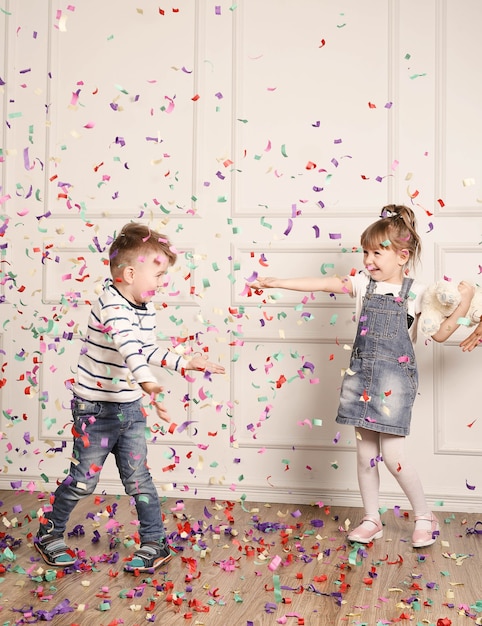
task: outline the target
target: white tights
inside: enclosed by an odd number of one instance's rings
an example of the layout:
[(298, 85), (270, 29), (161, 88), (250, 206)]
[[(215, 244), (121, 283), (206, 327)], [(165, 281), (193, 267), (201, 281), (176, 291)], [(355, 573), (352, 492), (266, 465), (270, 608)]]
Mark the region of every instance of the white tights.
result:
[(410, 502), (415, 517), (420, 516), (426, 517), (430, 515), (430, 509), (428, 505), (417, 473), (405, 454), (405, 437), (377, 432), (361, 428), (356, 428), (357, 446), (357, 469), (359, 486), (366, 515), (379, 517), (379, 489), (380, 481), (377, 457), (382, 456), (384, 464), (397, 481)]

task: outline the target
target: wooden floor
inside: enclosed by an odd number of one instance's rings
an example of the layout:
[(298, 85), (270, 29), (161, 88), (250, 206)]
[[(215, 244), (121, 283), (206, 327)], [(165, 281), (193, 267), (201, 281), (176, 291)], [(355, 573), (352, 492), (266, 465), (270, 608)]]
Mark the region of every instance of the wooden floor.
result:
[(1, 505), (0, 546), (0, 625), (5, 626), (49, 621), (55, 625), (96, 625), (191, 624), (213, 626), (310, 625), (351, 624), (371, 626), (396, 623), (433, 624), (446, 617), (442, 625), (482, 624), (482, 535), (474, 531), (482, 531), (482, 515), (437, 512), (442, 524), (440, 539), (433, 546), (415, 551), (410, 544), (413, 523), (403, 510), (398, 516), (391, 509), (383, 514), (385, 536), (362, 551), (346, 542), (345, 520), (359, 521), (361, 511), (357, 509), (265, 504), (166, 499), (163, 503), (167, 533), (178, 553), (166, 567), (152, 575), (134, 575), (123, 572), (123, 561), (132, 551), (131, 545), (136, 532), (136, 514), (127, 496), (90, 496), (79, 503), (68, 526), (70, 546), (80, 551), (81, 567), (75, 571), (47, 567), (32, 546), (31, 537), (37, 530), (37, 515), (46, 495), (5, 491), (0, 492)]

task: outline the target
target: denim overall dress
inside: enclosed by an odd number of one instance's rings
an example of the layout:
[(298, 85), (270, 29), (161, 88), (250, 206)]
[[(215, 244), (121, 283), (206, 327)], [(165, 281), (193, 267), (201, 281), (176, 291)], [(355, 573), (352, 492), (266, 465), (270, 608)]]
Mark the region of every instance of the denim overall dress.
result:
[(409, 335), (407, 319), (407, 301), (413, 280), (405, 276), (399, 296), (375, 294), (376, 282), (370, 279), (363, 302), (358, 329), (351, 355), (349, 368), (346, 372), (342, 384), (340, 402), (336, 422), (390, 434), (404, 436), (409, 434), (412, 408), (418, 387), (418, 374), (412, 342)]

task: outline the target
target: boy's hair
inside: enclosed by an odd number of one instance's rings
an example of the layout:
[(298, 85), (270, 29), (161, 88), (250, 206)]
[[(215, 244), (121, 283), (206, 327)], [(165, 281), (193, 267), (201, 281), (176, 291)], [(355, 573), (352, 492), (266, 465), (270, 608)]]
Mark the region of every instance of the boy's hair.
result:
[(109, 249), (110, 270), (113, 277), (118, 276), (124, 267), (134, 264), (139, 256), (152, 252), (165, 256), (168, 260), (170, 266), (176, 262), (177, 256), (167, 236), (161, 234), (140, 223), (131, 222), (125, 225), (112, 243)]
[(421, 240), (416, 229), (416, 220), (415, 215), (411, 208), (404, 205), (398, 205), (393, 204), (383, 207), (379, 220), (373, 223), (365, 229), (361, 236), (361, 244), (364, 249), (374, 250), (379, 248), (388, 249), (393, 249), (398, 252), (406, 249), (409, 253), (408, 265), (412, 267), (420, 260), (421, 250)]

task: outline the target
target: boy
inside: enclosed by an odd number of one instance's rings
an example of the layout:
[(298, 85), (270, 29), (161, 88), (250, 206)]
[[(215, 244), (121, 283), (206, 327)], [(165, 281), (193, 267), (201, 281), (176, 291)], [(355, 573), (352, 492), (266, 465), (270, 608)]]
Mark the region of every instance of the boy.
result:
[(75, 553), (65, 544), (63, 537), (69, 517), (79, 499), (92, 493), (97, 485), (103, 464), (109, 453), (113, 453), (126, 494), (134, 498), (139, 522), (140, 546), (123, 566), (126, 571), (150, 571), (168, 562), (171, 556), (164, 529), (159, 500), (151, 475), (146, 465), (147, 447), (145, 436), (146, 421), (141, 402), (144, 393), (149, 396), (159, 418), (169, 423), (170, 419), (164, 406), (155, 397), (164, 390), (150, 369), (153, 365), (168, 368), (182, 373), (186, 370), (207, 370), (211, 373), (224, 373), (224, 368), (199, 356), (187, 359), (155, 345), (155, 307), (150, 301), (163, 283), (167, 268), (176, 262), (176, 255), (166, 237), (139, 223), (127, 223), (112, 244), (109, 251), (112, 280), (107, 280), (103, 292), (91, 309), (86, 337), (79, 357), (77, 379), (73, 386), (72, 414), (73, 418), (73, 459), (68, 476), (58, 487), (53, 495), (51, 505), (44, 508), (34, 545), (48, 565), (67, 566), (76, 562)]

